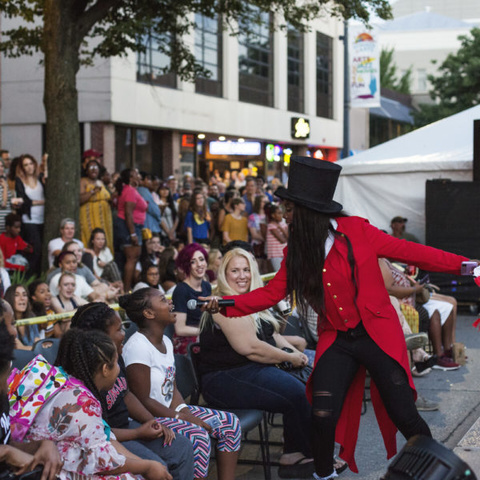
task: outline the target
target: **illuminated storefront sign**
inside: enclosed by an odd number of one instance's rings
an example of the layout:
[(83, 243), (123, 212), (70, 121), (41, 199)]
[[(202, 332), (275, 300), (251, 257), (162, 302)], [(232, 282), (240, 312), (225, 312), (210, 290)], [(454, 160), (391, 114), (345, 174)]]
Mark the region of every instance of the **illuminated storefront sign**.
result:
[(283, 149), (280, 145), (268, 144), (266, 146), (266, 150), (265, 154), (266, 156), (266, 160), (269, 162), (280, 162), (282, 159)]
[(261, 142), (252, 142), (214, 141), (209, 142), (209, 151), (210, 155), (246, 155), (257, 156), (261, 154)]
[(292, 138), (299, 139), (308, 139), (310, 136), (310, 127), (309, 120), (301, 117), (291, 117), (291, 134)]

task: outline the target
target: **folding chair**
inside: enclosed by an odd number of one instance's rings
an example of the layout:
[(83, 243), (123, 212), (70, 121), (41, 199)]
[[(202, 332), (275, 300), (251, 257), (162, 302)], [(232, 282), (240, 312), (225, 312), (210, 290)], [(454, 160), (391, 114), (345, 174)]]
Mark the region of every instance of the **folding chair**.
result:
[[(261, 463), (263, 467), (265, 480), (271, 480), (271, 468), (267, 420), (266, 414), (262, 410), (252, 409), (229, 409), (228, 411), (235, 414), (239, 419), (243, 435), (246, 442), (247, 433), (258, 427), (259, 439), (258, 443), (260, 446), (262, 459)], [(176, 355), (175, 357), (177, 373), (177, 386), (182, 394), (193, 394), (191, 403), (198, 403), (201, 392), (201, 385), (198, 370), (200, 347), (199, 343), (189, 344), (188, 356)], [(256, 460), (240, 459), (238, 463), (258, 465), (260, 462)], [(252, 443), (256, 442), (247, 440)]]
[(33, 346), (32, 350), (35, 355), (41, 354), (52, 366), (55, 363), (60, 343), (60, 339), (56, 338), (43, 338), (45, 339), (38, 340)]

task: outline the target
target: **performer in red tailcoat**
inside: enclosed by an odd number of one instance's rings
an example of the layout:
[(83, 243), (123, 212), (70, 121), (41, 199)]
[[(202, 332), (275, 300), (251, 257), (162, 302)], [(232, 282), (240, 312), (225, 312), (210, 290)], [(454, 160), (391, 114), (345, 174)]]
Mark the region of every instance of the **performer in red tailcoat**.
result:
[[(407, 439), (417, 434), (431, 436), (429, 428), (416, 409), (415, 404), (416, 393), (410, 371), (404, 336), (396, 313), (390, 302), (378, 264), (378, 258), (385, 257), (417, 266), (426, 270), (459, 274), (462, 262), (467, 258), (415, 243), (399, 240), (370, 225), (367, 220), (357, 217), (348, 217), (341, 213), (342, 206), (332, 200), (341, 167), (335, 164), (306, 157), (292, 157), (288, 189), (277, 190), (276, 195), (285, 200), (285, 217), (290, 226), (289, 241), (280, 270), (267, 286), (234, 298), (235, 306), (224, 309), (227, 316), (243, 316), (269, 308), (293, 292), (300, 310), (310, 304), (318, 314), (318, 339), (314, 370), (307, 385), (307, 392), (313, 408), (315, 479), (336, 478), (332, 460), (335, 440), (341, 445), (340, 455), (354, 472), (358, 472), (354, 457), (359, 424), (366, 369), (370, 371), (372, 401), (389, 458), (396, 453), (395, 435), (398, 428)], [(219, 307), (213, 298), (207, 308), (213, 312)]]

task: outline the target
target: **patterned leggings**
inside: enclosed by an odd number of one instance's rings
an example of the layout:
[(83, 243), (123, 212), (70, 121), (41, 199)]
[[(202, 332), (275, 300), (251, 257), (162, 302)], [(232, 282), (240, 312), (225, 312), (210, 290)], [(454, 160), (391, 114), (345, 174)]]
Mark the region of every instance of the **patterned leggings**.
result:
[[(209, 461), (211, 453), (211, 443), (208, 432), (201, 427), (179, 419), (161, 417), (157, 420), (177, 433), (185, 436), (192, 442), (194, 451), (194, 478), (205, 478), (208, 474)], [(190, 413), (204, 421), (206, 421), (216, 416), (220, 419), (221, 425), (211, 431), (210, 435), (217, 440), (217, 450), (220, 452), (232, 452), (240, 450), (241, 432), (240, 424), (236, 415), (223, 411), (210, 409), (198, 406), (188, 406)]]

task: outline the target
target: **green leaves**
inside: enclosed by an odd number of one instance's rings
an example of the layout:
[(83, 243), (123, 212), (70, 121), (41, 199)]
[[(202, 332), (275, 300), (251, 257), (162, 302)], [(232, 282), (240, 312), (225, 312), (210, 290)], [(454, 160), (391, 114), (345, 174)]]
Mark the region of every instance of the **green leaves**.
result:
[(49, 49), (44, 43), (51, 40), (43, 29), (44, 13), (57, 15), (63, 29), (73, 31), (81, 64), (91, 65), (95, 56), (106, 57), (125, 55), (130, 50), (141, 52), (146, 50), (141, 38), (151, 33), (168, 34), (169, 41), (159, 45), (160, 51), (171, 56), (171, 63), (164, 73), (175, 72), (184, 80), (192, 79), (199, 75), (205, 76), (206, 72), (197, 63), (188, 43), (188, 34), (194, 29), (193, 14), (198, 13), (214, 18), (219, 15), (223, 20), (223, 27), (233, 35), (238, 34), (240, 25), (244, 34), (260, 22), (258, 10), (277, 13), (275, 28), (286, 28), (287, 24), (300, 31), (308, 31), (308, 21), (321, 16), (334, 16), (340, 18), (357, 18), (367, 23), (372, 12), (382, 18), (391, 18), (391, 11), (388, 0), (307, 0), (300, 2), (293, 0), (253, 0), (249, 2), (242, 0), (103, 0), (99, 2), (88, 0), (0, 0), (0, 10), (9, 18), (22, 19), (20, 24), (3, 32), (4, 41), (0, 43), (0, 51), (11, 58)]
[(463, 35), (459, 37), (461, 41), (461, 48), (454, 54), (449, 54), (439, 68), (438, 76), (429, 75), (428, 79), (432, 86), (430, 96), (436, 103), (432, 105), (421, 105), (419, 112), (414, 114), (416, 126), (422, 126), (445, 117), (459, 112), (476, 105), (480, 103), (480, 28), (473, 28), (468, 35)]
[(395, 91), (407, 94), (410, 94), (410, 90), (412, 67), (411, 67), (399, 78), (397, 78), (397, 67), (393, 60), (394, 48), (390, 50), (386, 49), (382, 49), (380, 56), (380, 84), (382, 88), (386, 88)]

